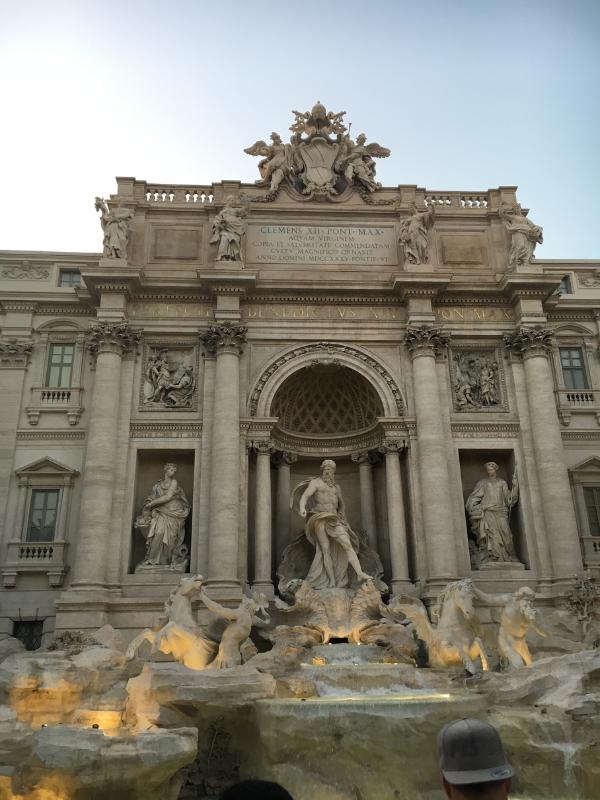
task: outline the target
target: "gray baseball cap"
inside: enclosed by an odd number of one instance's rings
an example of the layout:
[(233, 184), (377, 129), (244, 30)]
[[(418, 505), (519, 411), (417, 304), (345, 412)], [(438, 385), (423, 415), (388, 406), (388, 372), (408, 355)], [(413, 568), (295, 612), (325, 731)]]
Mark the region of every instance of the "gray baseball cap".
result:
[(489, 723), (475, 719), (460, 719), (450, 723), (441, 730), (438, 736), (438, 749), (442, 774), (449, 783), (457, 785), (488, 782), (505, 779), (513, 776), (514, 772), (506, 757), (498, 731)]

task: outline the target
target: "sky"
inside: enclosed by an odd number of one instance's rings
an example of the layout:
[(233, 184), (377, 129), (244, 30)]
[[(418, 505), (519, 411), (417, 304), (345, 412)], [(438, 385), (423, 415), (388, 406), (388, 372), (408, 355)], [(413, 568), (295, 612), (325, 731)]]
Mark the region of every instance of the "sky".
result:
[(600, 0), (362, 0), (301, 0), (297, 2), (262, 0), (79, 0), (0, 0), (0, 249), (99, 252), (102, 232), (93, 207), (94, 197), (116, 192), (115, 175), (132, 176), (154, 182), (204, 184), (230, 179), (252, 182), (258, 177), (256, 160), (242, 150), (275, 130), (287, 139), (293, 108), (305, 112), (319, 99), (331, 111), (345, 110), (353, 131), (392, 150), (391, 157), (378, 163), (377, 176), (384, 185), (415, 184), (433, 190), (480, 190), (501, 185), (519, 185), (518, 198), (536, 224), (544, 226), (544, 244), (535, 251), (538, 258), (600, 259), (598, 192), (600, 175)]

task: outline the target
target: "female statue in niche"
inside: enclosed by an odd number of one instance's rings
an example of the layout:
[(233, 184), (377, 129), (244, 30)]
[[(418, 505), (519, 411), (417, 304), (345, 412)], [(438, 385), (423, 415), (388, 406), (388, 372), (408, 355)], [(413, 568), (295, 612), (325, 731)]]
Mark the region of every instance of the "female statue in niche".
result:
[(135, 527), (141, 530), (146, 538), (146, 555), (138, 567), (160, 566), (173, 568), (178, 571), (185, 571), (189, 559), (187, 547), (183, 543), (185, 532), (185, 522), (191, 510), (191, 506), (183, 490), (174, 477), (177, 467), (174, 463), (164, 464), (164, 477), (153, 486), (151, 493), (144, 501), (141, 515), (135, 520)]
[(482, 564), (489, 562), (513, 562), (518, 561), (515, 555), (513, 539), (509, 523), (509, 513), (518, 500), (518, 484), (516, 472), (513, 476), (511, 488), (503, 478), (497, 477), (498, 465), (492, 461), (485, 463), (487, 477), (478, 481), (465, 503), (472, 531), (475, 535), (477, 544), (477, 563)]

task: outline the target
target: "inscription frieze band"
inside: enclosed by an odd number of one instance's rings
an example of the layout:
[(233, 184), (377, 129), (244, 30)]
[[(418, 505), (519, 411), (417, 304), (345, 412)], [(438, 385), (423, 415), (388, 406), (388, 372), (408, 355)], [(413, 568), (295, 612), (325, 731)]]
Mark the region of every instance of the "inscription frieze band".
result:
[(246, 262), (258, 264), (349, 264), (389, 266), (397, 264), (397, 249), (394, 225), (362, 226), (331, 224), (310, 225), (302, 224), (279, 225), (275, 224), (249, 223), (247, 233)]

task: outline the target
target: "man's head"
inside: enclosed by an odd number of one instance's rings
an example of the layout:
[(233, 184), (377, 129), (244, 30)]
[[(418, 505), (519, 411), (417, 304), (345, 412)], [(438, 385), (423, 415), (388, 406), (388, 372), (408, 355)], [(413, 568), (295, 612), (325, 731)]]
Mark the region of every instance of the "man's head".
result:
[(335, 475), (336, 465), (334, 461), (330, 459), (325, 459), (321, 464), (322, 478), (327, 482), (333, 484), (335, 479)]
[(514, 597), (518, 604), (521, 613), (527, 618), (531, 620), (535, 620), (535, 611), (533, 605), (535, 598), (535, 592), (530, 588), (525, 586), (520, 588), (515, 592)]
[(487, 472), (487, 474), (491, 477), (495, 477), (497, 473), (498, 469), (498, 465), (496, 462), (490, 461), (485, 464), (485, 468)]
[(221, 793), (219, 800), (293, 800), (292, 796), (279, 784), (274, 782), (259, 780), (248, 780), (238, 783)]
[(440, 731), (438, 738), (438, 750), (444, 789), (447, 797), (453, 800), (473, 800), (477, 798), (488, 800), (503, 800), (509, 796), (513, 770), (506, 757), (498, 731), (489, 723), (475, 719), (462, 719), (451, 722)]

